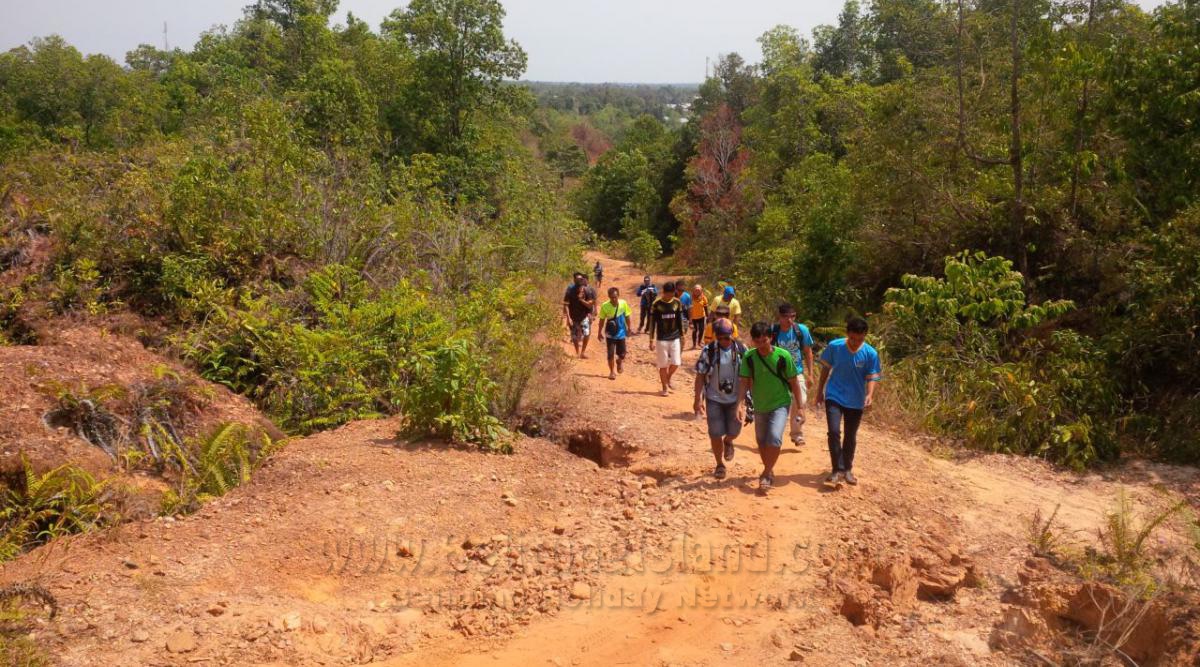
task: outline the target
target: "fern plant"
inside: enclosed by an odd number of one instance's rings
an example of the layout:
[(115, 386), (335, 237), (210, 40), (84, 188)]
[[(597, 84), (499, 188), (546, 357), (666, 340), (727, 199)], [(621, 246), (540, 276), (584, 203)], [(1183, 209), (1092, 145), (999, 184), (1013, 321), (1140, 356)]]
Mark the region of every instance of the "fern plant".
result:
[(44, 473), (37, 473), (27, 459), (22, 458), (23, 470), (8, 487), (0, 487), (0, 545), (0, 561), (11, 559), (31, 548), (63, 535), (84, 532), (110, 523), (115, 517), (108, 481), (98, 480), (84, 469), (68, 464), (60, 466)]
[(223, 495), (232, 489), (248, 481), (255, 470), (281, 446), (282, 441), (274, 441), (267, 434), (254, 431), (243, 424), (224, 423), (202, 438), (190, 439), (181, 444), (169, 443), (165, 457), (177, 469), (179, 480), (175, 487), (163, 497), (162, 508), (168, 514), (192, 512), (209, 499)]
[(1151, 560), (1146, 552), (1146, 541), (1158, 527), (1186, 506), (1186, 501), (1180, 501), (1152, 515), (1138, 519), (1128, 495), (1122, 490), (1112, 511), (1106, 514), (1104, 526), (1099, 531), (1100, 542), (1104, 550), (1098, 559), (1101, 571), (1121, 583), (1145, 583), (1148, 591), (1153, 588), (1153, 581), (1148, 571)]

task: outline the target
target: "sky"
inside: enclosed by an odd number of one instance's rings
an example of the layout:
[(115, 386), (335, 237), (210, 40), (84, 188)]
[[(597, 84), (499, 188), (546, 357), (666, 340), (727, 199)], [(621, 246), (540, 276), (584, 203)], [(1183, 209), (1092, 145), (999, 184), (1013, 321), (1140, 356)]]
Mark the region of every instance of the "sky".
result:
[[(842, 0), (502, 0), (507, 12), (505, 31), (529, 54), (525, 79), (547, 81), (674, 83), (699, 82), (705, 77), (705, 59), (736, 51), (748, 61), (757, 62), (760, 54), (756, 38), (775, 25), (788, 24), (807, 36), (816, 25), (835, 23)], [(190, 49), (202, 32), (216, 25), (231, 25), (242, 16), (241, 8), (251, 0), (0, 0), (0, 51), (15, 47), (35, 37), (57, 33), (85, 53), (104, 53), (123, 64), (125, 53), (141, 43), (163, 45), (163, 25), (166, 21), (170, 46)], [(341, 0), (334, 22), (343, 23), (348, 10), (377, 30), (381, 19), (406, 0)], [(1144, 8), (1153, 8), (1163, 0), (1136, 0)]]

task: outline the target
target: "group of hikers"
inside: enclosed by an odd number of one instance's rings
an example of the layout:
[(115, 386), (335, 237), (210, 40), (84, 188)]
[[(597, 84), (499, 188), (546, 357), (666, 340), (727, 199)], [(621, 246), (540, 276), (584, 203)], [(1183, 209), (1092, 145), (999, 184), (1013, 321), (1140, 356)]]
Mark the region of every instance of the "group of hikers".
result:
[[(778, 304), (775, 323), (755, 322), (749, 328), (749, 346), (739, 336), (742, 312), (734, 286), (722, 283), (719, 296), (713, 302), (699, 283), (688, 289), (681, 283), (665, 282), (659, 289), (647, 275), (634, 292), (639, 301), (638, 329), (632, 332), (633, 311), (615, 286), (607, 288), (607, 300), (599, 303), (586, 275), (577, 272), (563, 297), (563, 312), (577, 356), (585, 358), (593, 318), (598, 320), (597, 340), (605, 342), (610, 380), (623, 372), (629, 336), (646, 334), (658, 370), (662, 397), (677, 390), (672, 380), (681, 363), (682, 345), (690, 334), (692, 349), (701, 348), (695, 367), (693, 410), (697, 418), (705, 418), (715, 465), (712, 475), (719, 480), (726, 478), (726, 463), (735, 458), (734, 442), (745, 424), (754, 423), (755, 438), (763, 468), (757, 483), (764, 493), (774, 485), (774, 470), (787, 430), (794, 446), (803, 446), (809, 388), (815, 378), (815, 406), (826, 414), (831, 470), (824, 483), (830, 485), (859, 483), (853, 470), (859, 426), (865, 409), (870, 406), (882, 373), (879, 353), (865, 341), (869, 323), (859, 316), (847, 320), (845, 337), (831, 341), (819, 354), (819, 376), (814, 363), (814, 341), (808, 326), (798, 322), (796, 309), (789, 303)], [(602, 267), (598, 261), (593, 270), (598, 287), (602, 282)]]

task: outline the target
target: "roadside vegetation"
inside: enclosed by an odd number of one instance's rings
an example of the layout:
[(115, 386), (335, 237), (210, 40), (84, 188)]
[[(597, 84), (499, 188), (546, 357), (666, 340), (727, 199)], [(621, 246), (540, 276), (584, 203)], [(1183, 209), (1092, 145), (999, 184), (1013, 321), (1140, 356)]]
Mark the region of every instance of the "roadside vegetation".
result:
[(631, 257), (644, 266), (662, 250), (672, 254), (670, 271), (732, 281), (749, 316), (769, 319), (777, 302), (786, 298), (817, 331), (837, 331), (848, 313), (873, 315), (876, 346), (886, 349), (889, 385), (915, 421), (976, 448), (1034, 455), (1077, 468), (1135, 455), (1195, 464), (1200, 456), (1200, 216), (1196, 72), (1200, 70), (1200, 4), (1187, 0), (1168, 1), (1150, 12), (1124, 2), (934, 2), (926, 0), (848, 1), (833, 26), (819, 26), (808, 39), (784, 25), (761, 35), (761, 59), (754, 65), (737, 53), (721, 57), (681, 126), (644, 114), (580, 180), (575, 209), (597, 234), (628, 241)]

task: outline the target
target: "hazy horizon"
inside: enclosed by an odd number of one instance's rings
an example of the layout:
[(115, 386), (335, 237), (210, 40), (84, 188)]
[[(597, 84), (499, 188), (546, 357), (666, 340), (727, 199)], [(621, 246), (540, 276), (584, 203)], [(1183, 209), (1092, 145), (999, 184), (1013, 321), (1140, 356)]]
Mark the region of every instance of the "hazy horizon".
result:
[[(807, 37), (817, 25), (835, 23), (842, 4), (836, 1), (745, 0), (731, 10), (729, 3), (712, 0), (657, 0), (653, 3), (624, 0), (585, 3), (548, 0), (506, 0), (505, 32), (526, 50), (530, 63), (521, 80), (560, 83), (695, 84), (705, 79), (706, 57), (715, 61), (719, 54), (738, 52), (749, 62), (759, 61), (758, 37), (776, 25), (790, 25)], [(0, 51), (26, 44), (33, 38), (58, 34), (84, 53), (104, 53), (123, 65), (125, 53), (143, 43), (164, 46), (163, 23), (167, 22), (170, 46), (191, 50), (203, 31), (222, 25), (229, 27), (242, 17), (242, 9), (250, 0), (41, 0), (36, 3), (0, 0), (0, 7), (7, 20), (0, 24)], [(342, 0), (331, 22), (344, 24), (348, 12), (367, 22), (374, 31), (392, 10), (407, 4), (401, 0)], [(1138, 4), (1147, 9), (1162, 4), (1159, 0), (1138, 0)]]

